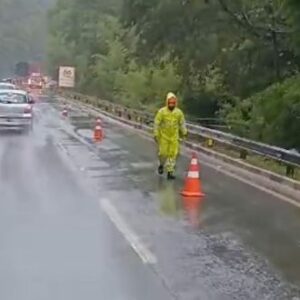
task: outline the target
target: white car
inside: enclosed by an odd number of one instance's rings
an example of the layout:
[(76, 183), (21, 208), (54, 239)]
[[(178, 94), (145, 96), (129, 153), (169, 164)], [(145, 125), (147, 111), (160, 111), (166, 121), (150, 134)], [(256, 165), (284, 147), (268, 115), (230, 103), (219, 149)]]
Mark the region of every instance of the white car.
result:
[(9, 83), (4, 82), (0, 82), (0, 90), (17, 90), (17, 89), (16, 85)]
[(34, 100), (29, 95), (26, 91), (18, 90), (0, 90), (0, 128), (4, 128), (21, 129), (27, 132), (31, 131), (33, 126), (33, 108)]

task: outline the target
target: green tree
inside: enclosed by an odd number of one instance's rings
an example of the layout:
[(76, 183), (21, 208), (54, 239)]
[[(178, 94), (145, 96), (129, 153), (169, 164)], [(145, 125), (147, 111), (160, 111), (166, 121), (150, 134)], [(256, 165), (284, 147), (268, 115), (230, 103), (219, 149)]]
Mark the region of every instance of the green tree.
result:
[[(293, 119), (293, 126), (287, 123), (298, 111), (296, 84), (290, 85), (290, 79), (296, 83), (299, 77), (293, 77), (298, 73), (300, 42), (298, 33), (300, 28), (299, 2), (295, 0), (149, 0), (116, 0), (112, 1), (94, 0), (57, 0), (57, 4), (49, 15), (49, 64), (54, 72), (60, 64), (67, 63), (76, 66), (78, 73), (78, 90), (131, 106), (152, 110), (161, 105), (166, 93), (172, 90), (180, 95), (180, 104), (190, 116), (205, 118), (224, 118), (235, 132), (261, 140), (288, 146), (299, 145), (293, 133), (298, 127), (298, 119)], [(274, 133), (271, 126), (288, 127), (288, 131), (283, 128)], [(286, 102), (282, 101), (276, 92), (280, 90)]]
[(245, 135), (257, 140), (262, 140), (268, 143), (275, 144), (289, 148), (300, 148), (300, 140), (299, 136), (300, 126), (300, 77), (297, 76), (286, 80), (282, 83), (277, 83), (262, 92), (236, 104), (235, 106), (228, 109), (227, 120), (236, 133)]
[(45, 22), (46, 11), (53, 1), (48, 0), (41, 2), (37, 0), (20, 1), (16, 0), (0, 0), (0, 73), (4, 76), (14, 71), (14, 65), (20, 61), (27, 61), (36, 60), (40, 61), (44, 58), (45, 50), (45, 43), (47, 34), (47, 30)]

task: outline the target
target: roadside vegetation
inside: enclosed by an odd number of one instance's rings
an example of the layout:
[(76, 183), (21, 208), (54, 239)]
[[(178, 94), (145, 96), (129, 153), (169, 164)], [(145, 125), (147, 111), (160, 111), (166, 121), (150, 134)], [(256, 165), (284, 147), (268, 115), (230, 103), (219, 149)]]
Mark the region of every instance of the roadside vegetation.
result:
[(13, 75), (15, 64), (22, 61), (28, 62), (35, 61), (40, 61), (44, 59), (45, 53), (45, 48), (47, 37), (47, 10), (55, 0), (0, 0), (0, 76), (3, 77)]
[(69, 64), (77, 67), (77, 87), (78, 91), (130, 106), (151, 111), (162, 105), (165, 94), (171, 90), (178, 93), (185, 111), (193, 118), (216, 118), (224, 120), (234, 133), (247, 137), (288, 148), (300, 148), (300, 77), (299, 73), (300, 57), (300, 1), (294, 0), (146, 0), (57, 0), (56, 6), (49, 12), (48, 61), (49, 69), (53, 75), (57, 74), (57, 66)]

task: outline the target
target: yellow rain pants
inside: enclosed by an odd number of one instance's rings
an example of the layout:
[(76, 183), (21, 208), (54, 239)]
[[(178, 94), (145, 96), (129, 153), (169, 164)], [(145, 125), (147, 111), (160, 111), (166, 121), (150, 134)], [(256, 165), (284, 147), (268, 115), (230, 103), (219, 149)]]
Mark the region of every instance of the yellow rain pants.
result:
[[(154, 136), (158, 142), (159, 154), (158, 152), (160, 162), (162, 165), (166, 164), (167, 172), (174, 172), (176, 164), (177, 157), (179, 153), (179, 140), (181, 136), (183, 137), (187, 135), (187, 130), (185, 124), (185, 120), (183, 112), (177, 107), (172, 111), (166, 106), (161, 108), (156, 115), (154, 123)], [(167, 97), (167, 102), (169, 97), (177, 97), (173, 94), (169, 93)]]

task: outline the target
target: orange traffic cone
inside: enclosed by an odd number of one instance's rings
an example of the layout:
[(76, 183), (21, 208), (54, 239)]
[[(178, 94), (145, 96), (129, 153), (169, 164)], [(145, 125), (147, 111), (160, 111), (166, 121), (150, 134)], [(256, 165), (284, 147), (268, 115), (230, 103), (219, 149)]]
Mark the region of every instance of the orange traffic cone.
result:
[(184, 196), (189, 197), (200, 197), (204, 196), (204, 194), (202, 190), (202, 185), (200, 179), (200, 169), (198, 161), (198, 159), (195, 153), (193, 153), (191, 162), (189, 168), (183, 191), (180, 193)]
[(66, 105), (65, 104), (63, 109), (62, 116), (64, 117), (68, 117), (68, 110)]
[(94, 132), (94, 141), (97, 142), (101, 142), (103, 139), (103, 131), (102, 127), (101, 120), (100, 118), (97, 118), (95, 127)]

